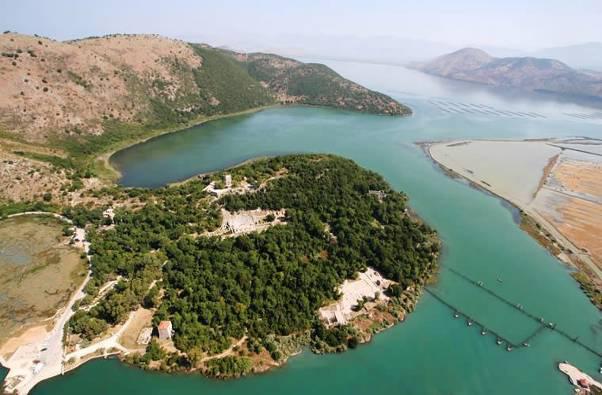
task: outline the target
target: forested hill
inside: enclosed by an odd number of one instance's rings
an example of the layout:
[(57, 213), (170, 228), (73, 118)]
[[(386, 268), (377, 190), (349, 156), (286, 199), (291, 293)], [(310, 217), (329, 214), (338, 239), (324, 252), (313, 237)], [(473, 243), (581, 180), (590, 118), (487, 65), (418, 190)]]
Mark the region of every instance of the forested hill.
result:
[(58, 143), (71, 140), (82, 145), (101, 145), (131, 136), (133, 130), (175, 127), (208, 116), (227, 114), (279, 103), (297, 103), (321, 105), (379, 114), (398, 115), (408, 114), (409, 110), (389, 97), (369, 90), (339, 76), (326, 66), (302, 63), (272, 55), (235, 55), (203, 45), (191, 44), (154, 35), (114, 35), (62, 42), (46, 38), (6, 32), (0, 36), (0, 133), (4, 136), (37, 143)]
[[(193, 366), (207, 356), (222, 352), (236, 339), (247, 337), (239, 362), (252, 358), (266, 346), (275, 361), (279, 361), (278, 339), (289, 335), (310, 334), (314, 342), (326, 341), (332, 347), (352, 340), (355, 332), (346, 327), (325, 331), (317, 316), (317, 309), (338, 297), (336, 289), (343, 281), (370, 266), (397, 283), (390, 292), (393, 302), (403, 288), (420, 286), (435, 271), (439, 247), (436, 232), (407, 215), (405, 195), (395, 191), (377, 174), (362, 169), (350, 160), (324, 155), (296, 155), (257, 161), (231, 170), (234, 186), (246, 183), (251, 186), (247, 193), (231, 194), (212, 200), (204, 189), (210, 181), (220, 182), (224, 175), (219, 174), (156, 190), (123, 189), (117, 188), (103, 192), (111, 195), (114, 203), (134, 197), (145, 203), (139, 209), (121, 209), (116, 211), (113, 228), (90, 232), (91, 242), (93, 280), (87, 288), (86, 302), (92, 301), (105, 282), (119, 277), (119, 284), (99, 303), (90, 309), (78, 311), (69, 325), (72, 331), (88, 339), (98, 336), (108, 326), (125, 321), (129, 311), (141, 304), (156, 309), (154, 322), (168, 319), (173, 322), (176, 347), (189, 358), (182, 363)], [(255, 232), (224, 238), (206, 235), (220, 224), (220, 207), (233, 211), (259, 208), (286, 211), (284, 220), (262, 232)], [(78, 223), (98, 221), (76, 210), (66, 213)], [(149, 284), (158, 279), (163, 280), (148, 292)]]
[(324, 106), (329, 106), (356, 111), (392, 115), (406, 115), (412, 113), (409, 108), (400, 104), (388, 96), (368, 89), (342, 77), (327, 66), (315, 63), (304, 63), (291, 59), (272, 54), (260, 53), (241, 54), (228, 52), (244, 66), (253, 78), (262, 82), (269, 90), (275, 94), (279, 102), (288, 104), (293, 103)]

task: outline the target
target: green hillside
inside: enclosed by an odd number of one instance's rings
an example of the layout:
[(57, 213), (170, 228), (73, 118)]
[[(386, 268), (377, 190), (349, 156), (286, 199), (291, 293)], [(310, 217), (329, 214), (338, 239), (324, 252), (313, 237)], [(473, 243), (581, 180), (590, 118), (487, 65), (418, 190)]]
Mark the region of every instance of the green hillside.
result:
[(271, 54), (256, 53), (249, 55), (243, 63), (251, 76), (266, 83), (270, 90), (280, 97), (281, 102), (333, 107), (362, 112), (391, 115), (406, 115), (411, 114), (411, 110), (407, 107), (400, 104), (388, 96), (368, 89), (344, 78), (328, 67), (322, 64), (301, 62)]
[[(196, 107), (198, 113), (209, 115), (238, 112), (275, 103), (273, 95), (254, 78), (250, 75), (248, 71), (232, 58), (217, 50), (196, 44), (191, 44), (197, 54), (203, 58), (203, 66), (195, 71), (195, 80), (200, 92), (198, 103)], [(212, 98), (216, 98), (219, 103), (215, 102), (212, 105)]]

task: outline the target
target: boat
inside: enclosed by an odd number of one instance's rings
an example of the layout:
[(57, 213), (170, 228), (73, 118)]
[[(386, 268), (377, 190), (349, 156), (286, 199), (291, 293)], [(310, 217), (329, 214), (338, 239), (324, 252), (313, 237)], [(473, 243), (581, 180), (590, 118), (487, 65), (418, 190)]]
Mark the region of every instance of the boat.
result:
[(473, 322), (471, 321), (467, 321), (467, 325), (470, 326), (474, 325), (473, 324)]
[(481, 335), (486, 335), (487, 333), (487, 331), (483, 329), (481, 332)]
[(497, 278), (497, 281), (501, 283), (503, 283), (503, 280), (501, 278)]
[(528, 342), (524, 342), (523, 345), (525, 347), (530, 347), (530, 344)]
[(458, 318), (459, 316), (460, 315), (456, 312), (454, 315), (454, 318)]
[(498, 338), (496, 341), (497, 345), (501, 345), (502, 344), (502, 340)]
[(509, 352), (512, 351), (513, 347), (512, 349), (512, 346), (509, 346), (505, 349)]

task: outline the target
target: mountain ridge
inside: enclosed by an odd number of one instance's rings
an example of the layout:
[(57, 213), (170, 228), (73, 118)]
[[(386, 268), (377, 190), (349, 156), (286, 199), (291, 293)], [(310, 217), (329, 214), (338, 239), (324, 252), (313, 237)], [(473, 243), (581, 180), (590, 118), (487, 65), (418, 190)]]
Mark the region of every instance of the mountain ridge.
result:
[[(52, 39), (7, 32), (0, 36), (0, 132), (5, 136), (36, 143), (58, 142), (66, 139), (83, 141), (92, 136), (100, 136), (117, 127), (161, 128), (185, 123), (202, 116), (225, 115), (268, 105), (293, 103), (319, 105), (364, 112), (391, 115), (406, 115), (412, 111), (387, 96), (370, 90), (340, 76), (326, 66), (317, 67), (274, 55), (230, 53), (206, 45), (194, 44), (155, 35), (110, 35), (61, 42)], [(264, 81), (249, 73), (254, 62), (241, 61), (249, 55), (252, 59), (263, 58)], [(316, 89), (323, 84), (327, 89)], [(278, 67), (265, 67), (271, 64)]]
[(451, 79), (502, 87), (511, 87), (531, 91), (546, 92), (564, 95), (602, 100), (602, 73), (578, 71), (558, 60), (546, 58), (526, 57), (510, 57), (498, 58), (490, 56), (484, 51), (473, 48), (465, 48), (439, 57), (429, 62), (418, 65), (418, 69), (427, 73)]

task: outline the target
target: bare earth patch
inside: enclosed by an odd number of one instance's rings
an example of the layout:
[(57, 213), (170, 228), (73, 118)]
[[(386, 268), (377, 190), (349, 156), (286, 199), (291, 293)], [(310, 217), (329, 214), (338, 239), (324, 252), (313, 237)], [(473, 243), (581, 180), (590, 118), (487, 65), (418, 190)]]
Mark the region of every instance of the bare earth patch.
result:
[(262, 209), (242, 211), (231, 213), (224, 209), (221, 210), (222, 219), (222, 223), (220, 227), (214, 231), (206, 233), (204, 236), (216, 236), (231, 237), (254, 232), (261, 232), (273, 226), (286, 223), (284, 219), (286, 212), (285, 210), (262, 210)]
[[(7, 56), (0, 56), (0, 131), (14, 133), (20, 138), (32, 142), (41, 142), (58, 133), (63, 136), (76, 136), (81, 133), (103, 133), (103, 120), (114, 119), (124, 122), (133, 122), (150, 108), (149, 96), (161, 96), (173, 100), (181, 96), (199, 92), (193, 81), (192, 68), (201, 67), (201, 60), (186, 43), (153, 35), (118, 35), (67, 42), (62, 42), (45, 38), (9, 33), (0, 35), (0, 51)], [(150, 92), (138, 92), (138, 86), (154, 86)]]
[(386, 302), (389, 298), (383, 293), (392, 282), (384, 278), (378, 272), (369, 267), (367, 270), (358, 274), (358, 278), (354, 280), (345, 280), (339, 288), (341, 296), (339, 300), (329, 305), (319, 309), (319, 316), (328, 324), (345, 324), (354, 317), (358, 315), (356, 307), (360, 301), (365, 298), (371, 301), (382, 302)]
[(41, 341), (47, 334), (47, 330), (46, 326), (37, 326), (31, 327), (23, 331), (20, 335), (16, 335), (7, 340), (0, 348), (0, 356), (6, 360), (8, 360), (13, 353), (20, 347), (27, 344)]
[(134, 315), (130, 323), (124, 331), (119, 340), (119, 343), (129, 350), (132, 351), (144, 351), (146, 347), (145, 345), (141, 345), (137, 343), (138, 338), (143, 328), (150, 327), (152, 323), (153, 311), (145, 308), (140, 308), (134, 312)]
[(534, 202), (537, 208), (561, 233), (572, 241), (582, 251), (573, 251), (577, 253), (585, 253), (589, 255), (598, 268), (602, 269), (602, 160), (594, 155), (588, 155), (580, 154), (578, 161), (569, 155), (564, 154), (552, 170), (545, 183), (546, 191), (541, 193)]
[(577, 246), (584, 252), (590, 255), (598, 267), (602, 268), (602, 205), (581, 199), (573, 198), (562, 198), (556, 203), (550, 203), (554, 206), (552, 208), (558, 215), (545, 215), (563, 235), (574, 241)]
[(55, 170), (50, 164), (25, 158), (0, 149), (0, 200), (24, 201), (31, 200), (40, 200), (45, 193), (48, 192), (58, 196), (59, 191), (64, 184), (68, 181), (63, 171)]
[(598, 197), (602, 197), (602, 163), (594, 163), (585, 161), (571, 160), (565, 160), (555, 168), (553, 176), (559, 183), (561, 188), (571, 192), (588, 195), (594, 198)]

